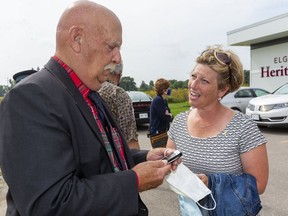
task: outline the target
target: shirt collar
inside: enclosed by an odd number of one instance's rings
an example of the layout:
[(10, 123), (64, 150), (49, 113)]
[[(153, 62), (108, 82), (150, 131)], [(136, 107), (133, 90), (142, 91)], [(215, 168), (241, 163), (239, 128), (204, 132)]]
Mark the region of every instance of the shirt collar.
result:
[(83, 96), (85, 98), (87, 98), (90, 91), (90, 89), (84, 84), (73, 70), (66, 64), (62, 61), (56, 56), (53, 56), (53, 57), (67, 72), (75, 85)]

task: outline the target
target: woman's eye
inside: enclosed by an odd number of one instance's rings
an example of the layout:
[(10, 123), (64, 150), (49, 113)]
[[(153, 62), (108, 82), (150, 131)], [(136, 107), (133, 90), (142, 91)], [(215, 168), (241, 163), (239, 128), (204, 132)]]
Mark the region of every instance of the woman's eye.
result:
[(204, 79), (203, 79), (200, 81), (204, 84), (208, 84), (210, 82), (208, 81)]

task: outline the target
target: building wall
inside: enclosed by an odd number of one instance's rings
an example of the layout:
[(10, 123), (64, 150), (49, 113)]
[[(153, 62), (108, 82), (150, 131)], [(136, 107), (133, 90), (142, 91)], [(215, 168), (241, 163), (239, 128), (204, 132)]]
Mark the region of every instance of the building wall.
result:
[(263, 88), (271, 92), (275, 90), (283, 84), (288, 82), (288, 41), (283, 43), (276, 43), (267, 45), (263, 44), (261, 46), (257, 46), (251, 47), (251, 60), (250, 81), (250, 87), (256, 87)]
[(227, 37), (228, 45), (235, 46), (250, 46), (251, 50), (250, 86), (263, 88), (272, 92), (283, 84), (288, 82), (288, 33), (288, 13), (286, 13), (275, 17), (234, 30), (227, 33)]

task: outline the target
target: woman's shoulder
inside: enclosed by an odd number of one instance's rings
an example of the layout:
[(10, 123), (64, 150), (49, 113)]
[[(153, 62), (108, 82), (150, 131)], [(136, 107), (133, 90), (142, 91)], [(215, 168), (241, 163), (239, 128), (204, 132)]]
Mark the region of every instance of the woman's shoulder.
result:
[(189, 115), (190, 110), (185, 110), (187, 111), (180, 112), (180, 113), (176, 115), (174, 119), (176, 120), (174, 121), (182, 119), (187, 119), (188, 113)]
[(253, 121), (253, 119), (249, 116), (248, 115), (243, 113), (239, 111), (235, 111), (235, 117), (234, 115), (235, 119), (243, 121), (244, 120), (249, 121)]
[(233, 119), (234, 124), (236, 124), (238, 128), (240, 125), (245, 128), (248, 127), (253, 127), (257, 125), (251, 117), (246, 114), (243, 113), (238, 111), (234, 111), (236, 112)]
[(156, 95), (153, 99), (154, 100), (159, 100), (163, 99), (160, 95)]
[(159, 95), (157, 95), (153, 98), (152, 103), (153, 104), (155, 105), (156, 104), (164, 104), (163, 98)]

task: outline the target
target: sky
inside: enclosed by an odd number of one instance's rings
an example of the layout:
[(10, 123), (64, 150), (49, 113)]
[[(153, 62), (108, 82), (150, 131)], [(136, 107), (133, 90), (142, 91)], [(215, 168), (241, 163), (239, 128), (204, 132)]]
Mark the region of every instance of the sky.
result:
[[(288, 0), (182, 0), (97, 0), (96, 2), (109, 8), (118, 16), (122, 24), (123, 32), (123, 42), (121, 51), (124, 67), (123, 76), (133, 77), (138, 88), (143, 80), (148, 84), (150, 80), (154, 81), (159, 78), (182, 80), (187, 80), (195, 64), (196, 57), (209, 45), (220, 44), (232, 50), (238, 54), (245, 69), (250, 70), (250, 47), (227, 46), (227, 32), (267, 19), (280, 15), (288, 12)], [(58, 21), (64, 9), (74, 1), (70, 0), (8, 0), (2, 2), (0, 10), (1, 30), (0, 41), (2, 41), (0, 55), (0, 85), (6, 85), (15, 73), (33, 68), (43, 67), (55, 52), (55, 32)]]

